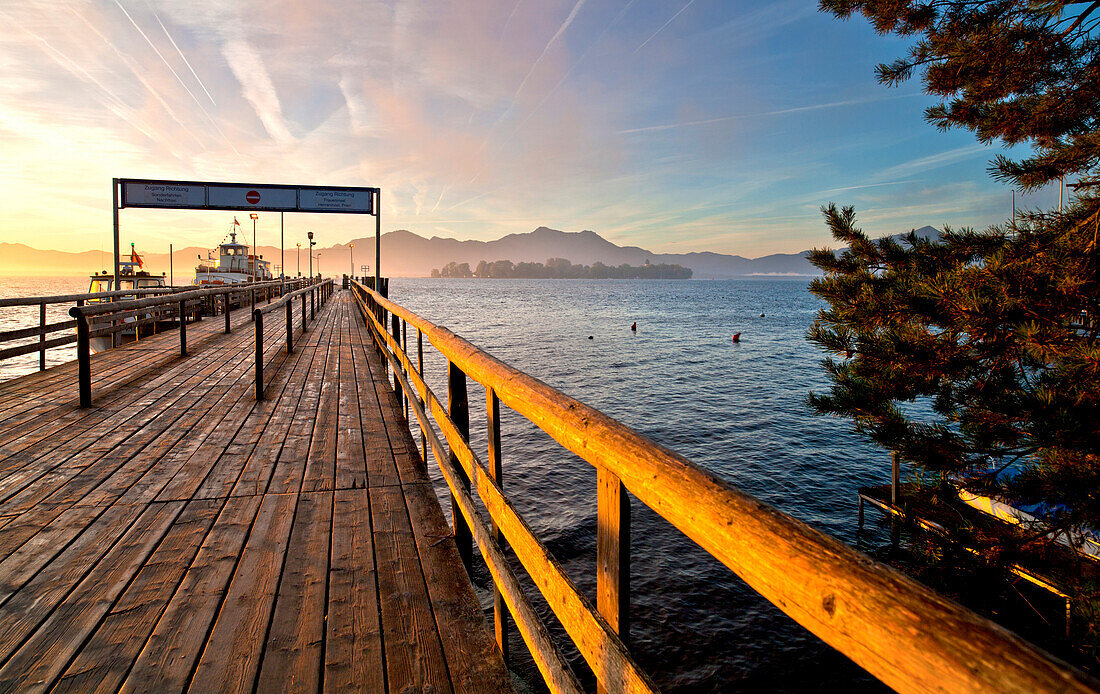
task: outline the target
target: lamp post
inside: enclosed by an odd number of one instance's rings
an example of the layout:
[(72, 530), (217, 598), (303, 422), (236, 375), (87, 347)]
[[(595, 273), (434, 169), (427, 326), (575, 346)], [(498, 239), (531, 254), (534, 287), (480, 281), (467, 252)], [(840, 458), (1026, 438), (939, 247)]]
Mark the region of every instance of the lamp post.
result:
[(317, 268), (317, 275), (319, 276), (322, 274), (320, 268), (320, 262), (321, 252), (317, 252), (316, 254)]
[(301, 276), (300, 269), (300, 254), (301, 244), (300, 242), (296, 244), (297, 246), (296, 256), (297, 262), (297, 276), (299, 277)]
[(256, 226), (258, 218), (258, 214), (252, 213), (249, 215), (253, 222), (252, 269), (253, 280), (254, 284), (257, 280), (258, 262), (258, 258), (256, 242)]
[(313, 256), (312, 247), (316, 244), (313, 240), (314, 236), (313, 232), (307, 232), (309, 260), (309, 265), (310, 281), (312, 284), (313, 278), (312, 266), (313, 260)]
[(354, 261), (353, 256), (354, 242), (349, 243), (349, 260), (350, 258), (349, 276), (353, 278), (354, 274)]

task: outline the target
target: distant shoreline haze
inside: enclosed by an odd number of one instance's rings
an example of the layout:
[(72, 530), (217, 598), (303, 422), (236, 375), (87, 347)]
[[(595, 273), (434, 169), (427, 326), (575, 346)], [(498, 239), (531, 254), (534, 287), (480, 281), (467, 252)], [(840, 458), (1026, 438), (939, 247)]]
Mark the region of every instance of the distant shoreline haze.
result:
[[(476, 268), (479, 262), (509, 261), (514, 264), (543, 264), (549, 259), (560, 259), (581, 267), (601, 264), (610, 268), (675, 265), (691, 271), (692, 279), (722, 279), (760, 276), (783, 277), (811, 277), (820, 274), (807, 260), (808, 251), (792, 254), (775, 254), (754, 258), (708, 252), (658, 254), (636, 247), (616, 245), (591, 231), (567, 232), (541, 227), (526, 234), (511, 234), (489, 242), (436, 237), (426, 238), (406, 230), (387, 231), (381, 238), (382, 274), (392, 277), (430, 277), (433, 269), (441, 269), (451, 262)], [(111, 249), (74, 252), (36, 249), (22, 243), (0, 243), (0, 276), (88, 276), (111, 268)], [(325, 246), (325, 230), (317, 229), (314, 268), (327, 275), (364, 274), (363, 266), (369, 266), (368, 275), (374, 271), (374, 236), (359, 238), (348, 243)], [(215, 250), (223, 234), (211, 231), (209, 247), (186, 245), (182, 238), (173, 250), (173, 275), (176, 284), (188, 283), (193, 279), (198, 257)], [(169, 273), (168, 243), (150, 244), (142, 241), (141, 231), (121, 237), (123, 260), (129, 257), (131, 240), (151, 274)], [(308, 253), (298, 254), (295, 244), (306, 240), (287, 234), (284, 254), (287, 276), (309, 273)], [(277, 233), (259, 230), (259, 254), (274, 266), (280, 263), (279, 247), (269, 244)], [(938, 230), (926, 226), (916, 231), (921, 236), (939, 236)], [(192, 243), (198, 232), (187, 235)]]

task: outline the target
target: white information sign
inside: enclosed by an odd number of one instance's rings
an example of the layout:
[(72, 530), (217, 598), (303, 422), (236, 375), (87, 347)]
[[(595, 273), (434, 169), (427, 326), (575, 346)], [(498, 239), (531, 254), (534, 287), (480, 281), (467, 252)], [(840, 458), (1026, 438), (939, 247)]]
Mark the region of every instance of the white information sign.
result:
[(255, 209), (278, 210), (294, 210), (297, 206), (297, 188), (233, 186), (212, 186), (208, 188), (207, 207), (214, 208), (241, 210)]
[(206, 186), (201, 185), (130, 182), (125, 182), (122, 186), (122, 206), (127, 207), (167, 207), (200, 208), (206, 206)]
[(374, 198), (377, 188), (300, 186), (136, 179), (114, 179), (121, 184), (121, 208), (133, 207), (279, 211), (284, 212), (342, 213), (375, 215)]
[(298, 207), (300, 211), (307, 212), (315, 211), (336, 212), (372, 213), (373, 194), (370, 190), (320, 189), (300, 189), (299, 194)]

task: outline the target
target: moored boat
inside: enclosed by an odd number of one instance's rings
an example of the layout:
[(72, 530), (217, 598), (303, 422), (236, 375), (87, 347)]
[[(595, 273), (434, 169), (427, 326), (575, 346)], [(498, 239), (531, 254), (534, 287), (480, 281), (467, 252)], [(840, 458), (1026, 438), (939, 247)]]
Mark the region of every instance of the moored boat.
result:
[[(105, 270), (101, 274), (97, 273), (90, 276), (89, 293), (93, 294), (117, 291), (126, 291), (167, 288), (165, 277), (153, 275), (144, 269), (144, 263), (140, 255), (136, 253), (132, 244), (130, 260), (119, 262), (118, 287), (114, 286), (114, 276)], [(157, 327), (154, 322), (122, 330), (118, 334), (118, 342), (129, 342), (156, 332)], [(89, 340), (92, 352), (104, 351), (112, 346), (112, 335), (93, 337)], [(124, 295), (114, 297), (115, 301), (138, 298), (140, 294)], [(108, 301), (110, 297), (96, 298), (88, 298), (89, 303)], [(125, 318), (124, 323), (137, 323), (137, 315)], [(145, 321), (149, 316), (143, 316)]]
[(227, 235), (229, 240), (218, 245), (218, 257), (214, 258), (210, 254), (204, 259), (200, 256), (193, 285), (220, 285), (250, 282), (260, 282), (273, 279), (269, 262), (256, 255), (254, 251), (250, 254), (248, 245), (237, 243), (236, 235), (239, 222), (234, 218)]

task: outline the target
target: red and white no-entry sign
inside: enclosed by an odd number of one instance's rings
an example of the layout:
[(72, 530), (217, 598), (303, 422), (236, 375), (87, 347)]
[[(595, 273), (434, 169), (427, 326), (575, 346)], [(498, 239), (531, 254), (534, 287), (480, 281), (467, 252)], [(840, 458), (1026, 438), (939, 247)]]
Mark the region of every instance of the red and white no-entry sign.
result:
[(245, 198), (247, 202), (254, 205), (259, 203), (261, 197), (258, 191), (254, 190), (250, 190), (246, 195)]

